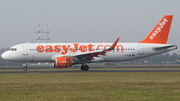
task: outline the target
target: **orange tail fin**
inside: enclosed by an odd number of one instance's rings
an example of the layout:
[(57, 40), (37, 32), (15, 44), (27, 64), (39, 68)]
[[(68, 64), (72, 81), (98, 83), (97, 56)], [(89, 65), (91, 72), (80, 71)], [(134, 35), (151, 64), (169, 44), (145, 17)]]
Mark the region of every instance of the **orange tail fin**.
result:
[(168, 37), (169, 33), (172, 20), (173, 16), (174, 15), (165, 15), (153, 29), (144, 40), (139, 42), (140, 43), (151, 43), (162, 44), (166, 44), (167, 42)]

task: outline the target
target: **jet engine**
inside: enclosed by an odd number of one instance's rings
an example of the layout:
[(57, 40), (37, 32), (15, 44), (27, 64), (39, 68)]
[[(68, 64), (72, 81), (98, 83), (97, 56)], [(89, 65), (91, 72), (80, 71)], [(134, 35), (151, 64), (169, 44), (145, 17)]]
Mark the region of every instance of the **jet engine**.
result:
[(64, 68), (71, 67), (73, 63), (73, 58), (71, 57), (57, 57), (56, 60), (56, 62), (54, 62), (54, 67), (57, 68)]

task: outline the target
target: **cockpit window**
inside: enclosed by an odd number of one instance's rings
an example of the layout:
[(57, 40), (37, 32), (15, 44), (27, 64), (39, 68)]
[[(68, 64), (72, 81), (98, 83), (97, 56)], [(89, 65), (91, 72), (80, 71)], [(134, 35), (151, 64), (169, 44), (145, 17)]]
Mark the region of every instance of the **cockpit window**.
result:
[(17, 51), (17, 49), (16, 48), (12, 48), (9, 50), (13, 51)]

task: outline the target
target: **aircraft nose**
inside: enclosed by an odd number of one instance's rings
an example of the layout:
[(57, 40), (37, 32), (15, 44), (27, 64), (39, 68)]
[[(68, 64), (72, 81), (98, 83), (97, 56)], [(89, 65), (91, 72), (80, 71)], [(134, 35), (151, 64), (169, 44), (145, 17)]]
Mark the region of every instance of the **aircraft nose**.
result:
[(8, 55), (7, 52), (5, 52), (0, 56), (4, 59), (7, 60), (8, 59)]

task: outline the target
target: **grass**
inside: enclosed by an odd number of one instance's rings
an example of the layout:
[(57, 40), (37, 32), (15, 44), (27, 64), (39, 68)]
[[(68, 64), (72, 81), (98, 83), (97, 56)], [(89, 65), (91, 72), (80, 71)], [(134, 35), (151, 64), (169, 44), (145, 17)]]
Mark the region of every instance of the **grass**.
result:
[(0, 74), (0, 100), (5, 101), (15, 100), (16, 101), (74, 101), (97, 101), (101, 100), (101, 101), (105, 100), (112, 101), (133, 101), (131, 100), (140, 101), (178, 101), (180, 98), (180, 73), (176, 72), (150, 72), (118, 73), (90, 73), (38, 73), (6, 74)]

